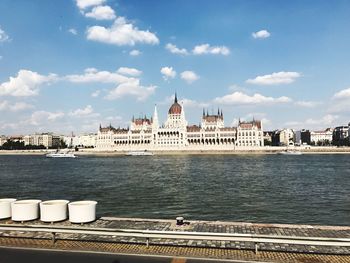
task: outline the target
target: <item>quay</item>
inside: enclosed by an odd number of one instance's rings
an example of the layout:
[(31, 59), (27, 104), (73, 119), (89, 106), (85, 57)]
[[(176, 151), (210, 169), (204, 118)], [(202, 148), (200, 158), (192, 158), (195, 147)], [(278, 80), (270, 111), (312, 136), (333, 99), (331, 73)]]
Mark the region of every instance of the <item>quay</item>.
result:
[(15, 248), (48, 249), (69, 251), (102, 252), (116, 254), (153, 255), (181, 258), (200, 258), (218, 260), (234, 260), (256, 262), (301, 262), (305, 263), (334, 262), (350, 262), (350, 226), (327, 226), (305, 225), (270, 224), (210, 221), (197, 221), (187, 220), (181, 225), (175, 220), (140, 219), (129, 218), (102, 217), (91, 223), (81, 224), (72, 224), (68, 220), (52, 224), (37, 220), (21, 223), (16, 223), (9, 219), (0, 220), (0, 248)]

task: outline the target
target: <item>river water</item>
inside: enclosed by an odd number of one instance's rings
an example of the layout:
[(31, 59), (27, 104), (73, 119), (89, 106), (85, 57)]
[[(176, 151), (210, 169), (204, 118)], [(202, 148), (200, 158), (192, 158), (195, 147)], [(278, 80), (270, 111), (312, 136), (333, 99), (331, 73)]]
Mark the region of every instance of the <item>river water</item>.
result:
[(180, 215), (190, 220), (216, 220), (276, 223), (289, 223), (343, 225), (350, 225), (350, 155), (330, 154), (332, 155), (311, 155), (293, 156), (271, 155), (209, 155), (153, 156), (81, 157), (74, 159), (51, 159), (40, 156), (0, 156), (0, 198), (13, 197), (19, 199), (30, 198), (41, 199), (98, 200), (97, 212), (99, 216), (137, 217), (148, 218), (174, 218)]

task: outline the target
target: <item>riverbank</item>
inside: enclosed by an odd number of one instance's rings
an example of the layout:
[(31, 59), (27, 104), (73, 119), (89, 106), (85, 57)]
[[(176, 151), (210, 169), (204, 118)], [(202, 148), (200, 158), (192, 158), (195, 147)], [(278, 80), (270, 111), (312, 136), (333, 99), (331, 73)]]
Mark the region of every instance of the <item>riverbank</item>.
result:
[(273, 224), (263, 224), (244, 222), (203, 221), (185, 220), (184, 225), (178, 225), (174, 220), (125, 218), (103, 217), (93, 222), (82, 225), (69, 223), (69, 220), (52, 224), (42, 222), (38, 220), (22, 223), (16, 223), (8, 219), (0, 220), (0, 246), (9, 247), (19, 247), (48, 249), (71, 250), (123, 253), (135, 253), (207, 258), (214, 260), (219, 259), (253, 260), (257, 262), (333, 262), (348, 262), (350, 253), (349, 242), (350, 227), (305, 225)]
[[(255, 155), (276, 154), (287, 149), (286, 147), (265, 146), (267, 147), (261, 147), (261, 148), (247, 149), (242, 148), (233, 150), (190, 150), (186, 149), (172, 150), (156, 150), (151, 152), (155, 155)], [(294, 147), (295, 150), (300, 151), (305, 154), (350, 154), (350, 147), (310, 147), (306, 148), (302, 147)], [(89, 155), (96, 156), (124, 156), (128, 151), (116, 151), (112, 152), (108, 151), (98, 151), (94, 149), (81, 149), (74, 153), (79, 156), (85, 156)], [(0, 155), (44, 155), (53, 150), (0, 150)]]

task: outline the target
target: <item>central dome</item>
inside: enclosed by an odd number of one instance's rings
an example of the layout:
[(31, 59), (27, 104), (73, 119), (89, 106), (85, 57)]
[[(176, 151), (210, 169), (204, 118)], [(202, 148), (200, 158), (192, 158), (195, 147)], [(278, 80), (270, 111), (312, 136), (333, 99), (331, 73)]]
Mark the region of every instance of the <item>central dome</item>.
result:
[(177, 96), (175, 92), (175, 97), (174, 102), (170, 108), (169, 109), (168, 113), (171, 114), (181, 114), (182, 108), (180, 104), (179, 104), (177, 100)]

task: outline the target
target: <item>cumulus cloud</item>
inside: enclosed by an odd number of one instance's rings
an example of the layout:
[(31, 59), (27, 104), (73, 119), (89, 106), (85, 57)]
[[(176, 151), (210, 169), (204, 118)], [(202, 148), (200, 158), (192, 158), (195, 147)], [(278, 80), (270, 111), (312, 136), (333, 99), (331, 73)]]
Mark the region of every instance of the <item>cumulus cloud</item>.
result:
[(10, 39), (9, 37), (4, 30), (0, 27), (0, 43), (3, 42), (9, 41)]
[(228, 55), (230, 54), (230, 49), (225, 46), (211, 46), (208, 44), (203, 44), (195, 46), (192, 52), (194, 55), (213, 54)]
[(28, 120), (27, 123), (31, 125), (37, 126), (47, 122), (52, 122), (57, 120), (63, 118), (65, 114), (63, 112), (59, 111), (55, 112), (41, 111), (36, 111), (35, 113), (34, 111)]
[(80, 10), (83, 10), (89, 7), (96, 6), (103, 4), (106, 0), (76, 0), (76, 4)]
[(126, 45), (133, 46), (138, 43), (150, 44), (154, 45), (159, 43), (159, 40), (155, 34), (147, 30), (147, 31), (140, 30), (132, 24), (127, 22), (124, 17), (118, 17), (114, 23), (111, 27), (95, 26), (89, 27), (87, 30), (87, 39), (90, 40), (120, 46)]
[(209, 107), (209, 104), (204, 102), (199, 102), (195, 100), (183, 98), (183, 99), (180, 100), (186, 108), (204, 108)]
[(111, 100), (119, 99), (123, 97), (128, 96), (136, 97), (138, 101), (143, 101), (146, 99), (155, 92), (156, 86), (144, 86), (140, 85), (140, 81), (137, 79), (130, 79), (130, 81), (123, 83), (119, 84), (116, 88), (110, 91), (106, 97), (106, 99)]
[(335, 113), (349, 113), (350, 111), (350, 106), (349, 108), (350, 102), (350, 88), (349, 88), (338, 91), (334, 94), (332, 98), (333, 103), (331, 103), (329, 107), (328, 112)]
[(130, 56), (138, 56), (142, 54), (142, 52), (138, 50), (134, 49), (135, 50), (131, 50), (129, 53)]
[(323, 117), (315, 119), (311, 118), (301, 121), (289, 121), (285, 123), (286, 126), (298, 129), (307, 128), (318, 128), (325, 129), (326, 127), (330, 127), (336, 124), (334, 123), (339, 119), (339, 115), (326, 114)]
[(333, 99), (349, 99), (350, 97), (350, 88), (346, 88), (348, 89), (344, 89), (334, 94)]
[(271, 74), (260, 76), (255, 77), (257, 78), (252, 79), (248, 79), (246, 82), (250, 84), (263, 85), (272, 85), (285, 84), (289, 84), (293, 82), (298, 78), (302, 75), (301, 74), (297, 72), (286, 72), (282, 71), (280, 72), (276, 72)]
[(175, 78), (176, 74), (176, 73), (175, 69), (174, 71), (172, 67), (162, 67), (160, 71), (163, 76), (164, 80), (169, 80), (167, 79)]
[(122, 75), (117, 72), (101, 71), (96, 70), (98, 69), (92, 68), (89, 68), (85, 69), (84, 74), (66, 75), (65, 79), (71, 82), (78, 83), (91, 83), (95, 82), (104, 83), (121, 83), (129, 81), (130, 78)]
[(93, 18), (99, 20), (112, 20), (116, 18), (116, 16), (114, 10), (109, 6), (95, 6), (91, 11), (85, 14), (86, 17)]
[(268, 97), (257, 93), (251, 96), (242, 92), (240, 92), (236, 91), (231, 94), (226, 95), (222, 97), (218, 97), (214, 99), (214, 103), (220, 104), (235, 105), (264, 105), (269, 104), (284, 103), (288, 103), (292, 101), (293, 100), (288, 97), (284, 96), (276, 98), (272, 97)]
[(25, 110), (34, 108), (34, 106), (30, 104), (23, 102), (21, 102), (11, 103), (5, 100), (0, 103), (0, 111), (11, 111), (15, 112)]
[(169, 43), (167, 44), (166, 44), (165, 48), (169, 51), (174, 54), (187, 55), (188, 55), (188, 51), (184, 48), (181, 49), (176, 46), (176, 45)]
[(142, 74), (142, 71), (138, 70), (134, 68), (122, 67), (121, 67), (116, 71), (119, 73), (125, 75), (134, 76), (138, 76)]
[[(82, 117), (91, 116), (94, 110), (93, 109), (91, 105), (87, 105), (85, 108), (81, 109), (77, 109), (73, 111), (70, 112), (69, 115), (75, 117)], [(96, 115), (95, 113), (94, 115)]]
[(70, 33), (74, 35), (77, 35), (77, 30), (73, 28), (71, 28), (67, 31)]
[(181, 79), (185, 80), (188, 84), (190, 84), (199, 79), (200, 78), (195, 72), (191, 71), (185, 71), (181, 73)]
[(313, 108), (321, 104), (321, 102), (313, 101), (297, 101), (296, 100), (295, 105), (307, 108)]
[(270, 37), (271, 34), (266, 30), (259, 30), (261, 31), (253, 32), (252, 34), (253, 38), (258, 39), (264, 39)]
[(91, 97), (98, 97), (100, 95), (101, 91), (99, 90), (94, 91), (92, 94), (91, 92)]
[(16, 77), (10, 77), (9, 81), (0, 84), (0, 95), (15, 96), (19, 97), (22, 96), (34, 96), (38, 94), (40, 85), (47, 84), (51, 83), (57, 79), (57, 75), (53, 74), (46, 75), (40, 75), (39, 73), (28, 70), (20, 70)]

